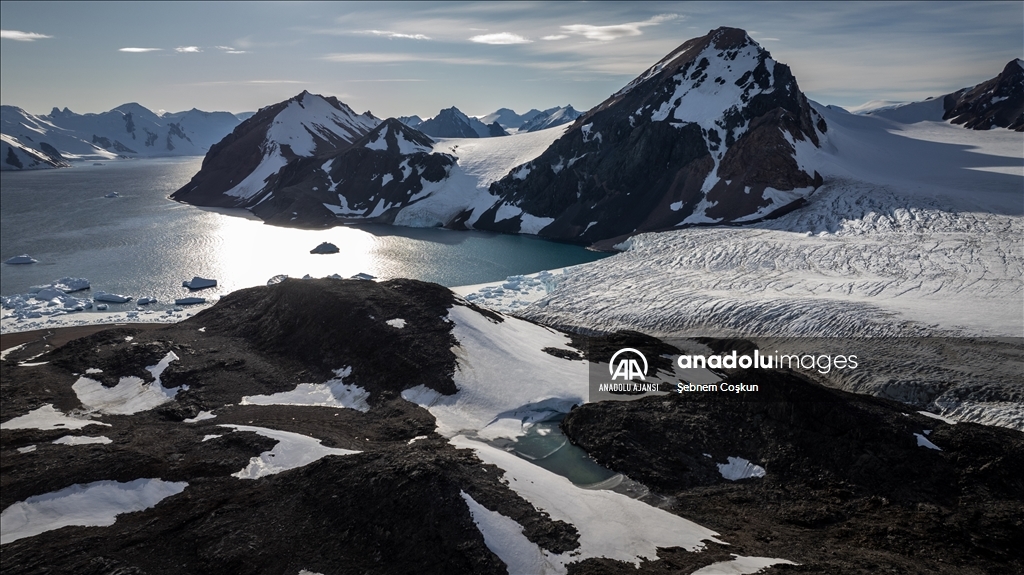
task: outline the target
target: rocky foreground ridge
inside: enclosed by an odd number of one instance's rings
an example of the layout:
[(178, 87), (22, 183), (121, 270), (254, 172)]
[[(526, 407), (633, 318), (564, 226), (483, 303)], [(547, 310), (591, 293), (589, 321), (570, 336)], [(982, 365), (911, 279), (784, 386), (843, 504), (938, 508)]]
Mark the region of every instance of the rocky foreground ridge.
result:
[[(936, 420), (895, 402), (826, 389), (803, 375), (783, 371), (726, 373), (726, 381), (761, 385), (762, 396), (669, 394), (630, 402), (587, 403), (571, 410), (561, 425), (566, 435), (603, 465), (649, 487), (656, 507), (633, 501), (662, 520), (686, 518), (704, 526), (702, 547), (666, 546), (632, 560), (610, 559), (614, 546), (592, 547), (597, 532), (612, 516), (588, 524), (538, 502), (520, 470), (488, 448), (458, 449), (471, 441), (438, 428), (452, 397), (465, 409), (495, 389), (516, 393), (508, 364), (542, 361), (558, 371), (622, 346), (637, 347), (653, 357), (674, 351), (663, 342), (635, 333), (567, 338), (551, 330), (470, 305), (440, 286), (414, 281), (287, 280), (279, 284), (233, 292), (213, 307), (179, 324), (144, 331), (127, 327), (105, 330), (52, 350), (42, 339), (9, 353), (0, 367), (0, 435), (3, 523), (2, 561), (4, 573), (141, 574), (219, 572), (272, 573), (506, 573), (510, 552), (493, 538), (496, 513), (520, 527), (524, 543), (552, 561), (542, 571), (580, 573), (689, 573), (737, 555), (781, 558), (764, 573), (991, 573), (1023, 570), (1024, 523), (1019, 513), (1024, 485), (1024, 436), (1012, 430)], [(163, 488), (162, 497), (103, 526), (66, 526), (29, 534), (25, 525), (41, 495), (97, 486)], [(273, 404), (266, 397), (305, 389), (327, 381), (320, 405)], [(766, 473), (734, 481), (726, 479), (721, 465), (735, 456), (754, 463)], [(545, 471), (530, 477), (571, 494), (589, 493)], [(577, 383), (558, 381), (557, 386), (586, 387), (585, 369)], [(550, 339), (573, 342), (569, 347), (550, 347)], [(712, 347), (744, 344), (706, 340)], [(468, 388), (478, 374), (485, 387)], [(494, 347), (477, 345), (482, 333)]]

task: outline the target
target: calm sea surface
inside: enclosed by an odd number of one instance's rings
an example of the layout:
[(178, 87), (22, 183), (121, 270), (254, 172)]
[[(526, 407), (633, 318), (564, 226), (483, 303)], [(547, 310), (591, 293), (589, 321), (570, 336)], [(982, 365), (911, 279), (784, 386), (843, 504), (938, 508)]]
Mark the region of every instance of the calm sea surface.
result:
[[(257, 220), (214, 212), (170, 201), (166, 197), (188, 181), (200, 169), (201, 157), (110, 162), (100, 166), (80, 164), (68, 169), (0, 173), (0, 260), (26, 253), (40, 263), (20, 266), (0, 265), (0, 295), (24, 294), (30, 286), (46, 284), (64, 276), (89, 278), (93, 289), (133, 296), (155, 296), (164, 304), (189, 293), (180, 283), (197, 275), (219, 280), (219, 287), (196, 294), (209, 298), (241, 288), (262, 285), (274, 275), (323, 277), (334, 273), (347, 277), (363, 271), (383, 279), (407, 277), (453, 286), (501, 280), (505, 277), (592, 261), (604, 255), (579, 247), (520, 236), (374, 225), (311, 231), (266, 226)], [(308, 251), (326, 240), (342, 248), (340, 254), (312, 255)], [(120, 198), (103, 197), (116, 191)]]

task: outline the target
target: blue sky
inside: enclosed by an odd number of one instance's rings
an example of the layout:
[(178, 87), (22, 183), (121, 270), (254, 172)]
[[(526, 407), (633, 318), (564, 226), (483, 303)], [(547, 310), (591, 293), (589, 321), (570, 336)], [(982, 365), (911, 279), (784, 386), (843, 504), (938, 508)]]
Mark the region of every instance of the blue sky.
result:
[(916, 100), (949, 92), (995, 76), (1010, 59), (1024, 56), (1024, 2), (848, 3), (678, 3), (303, 3), (299, 2), (217, 3), (92, 3), (0, 2), (0, 101), (38, 113), (65, 106), (77, 112), (99, 112), (132, 100), (152, 109), (175, 111), (196, 107), (205, 110), (251, 111), (306, 90), (338, 97), (358, 111), (370, 110), (379, 117), (415, 114), (427, 117), (452, 104), (470, 114), (484, 114), (502, 106), (521, 111), (570, 103), (582, 111), (598, 103), (684, 41), (722, 25), (744, 28), (779, 61), (789, 65), (808, 96), (822, 103), (852, 106), (874, 99)]

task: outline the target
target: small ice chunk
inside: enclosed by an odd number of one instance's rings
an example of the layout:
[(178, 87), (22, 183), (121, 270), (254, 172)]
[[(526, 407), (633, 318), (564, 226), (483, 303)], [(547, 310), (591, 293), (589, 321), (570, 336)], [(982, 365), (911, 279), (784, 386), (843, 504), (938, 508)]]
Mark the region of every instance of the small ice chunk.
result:
[(408, 441), (407, 444), (410, 445), (419, 440), (425, 439), (428, 437), (425, 435), (421, 435), (413, 438)]
[(389, 326), (400, 329), (405, 327), (406, 321), (400, 318), (388, 320), (386, 322)]
[(735, 481), (752, 477), (765, 477), (766, 471), (764, 468), (754, 464), (747, 460), (739, 457), (728, 457), (728, 463), (724, 464), (718, 464), (719, 471), (724, 478), (731, 481)]
[(376, 279), (376, 277), (372, 275), (365, 273), (360, 272), (350, 277), (350, 279), (361, 280), (366, 280), (368, 281)]
[(85, 370), (86, 375), (87, 374), (96, 374), (103, 373), (103, 370), (98, 368), (89, 368)]
[(132, 297), (100, 291), (93, 296), (94, 301), (117, 303), (124, 303), (131, 301)]
[(116, 198), (120, 197), (119, 193), (117, 192), (111, 192), (109, 193), (104, 195), (104, 198)]
[(106, 304), (98, 304), (95, 308), (99, 311), (105, 311), (108, 309), (108, 305)]
[(158, 300), (154, 297), (150, 296), (145, 296), (147, 297), (142, 297), (137, 300), (137, 305), (147, 305), (157, 303)]
[(339, 253), (340, 249), (335, 245), (329, 242), (323, 242), (309, 252), (312, 254), (330, 254)]
[(25, 254), (13, 257), (12, 257), (2, 262), (9, 265), (13, 265), (28, 264), (37, 263), (37, 260)]
[(183, 281), (181, 286), (194, 290), (204, 289), (217, 286), (217, 280), (213, 279), (203, 278), (195, 275), (191, 280)]
[(209, 434), (204, 436), (201, 442), (205, 442), (216, 438), (222, 437), (222, 435), (220, 434)]

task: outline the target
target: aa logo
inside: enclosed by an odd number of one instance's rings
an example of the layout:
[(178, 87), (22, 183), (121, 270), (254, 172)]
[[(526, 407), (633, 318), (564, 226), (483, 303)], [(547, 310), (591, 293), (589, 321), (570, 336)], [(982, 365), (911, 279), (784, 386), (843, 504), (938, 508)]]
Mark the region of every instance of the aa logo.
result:
[(648, 370), (648, 363), (644, 355), (638, 350), (631, 348), (624, 348), (617, 351), (612, 357), (609, 364), (609, 372), (613, 381), (621, 377), (625, 381), (632, 380), (638, 376), (640, 380), (644, 380)]

